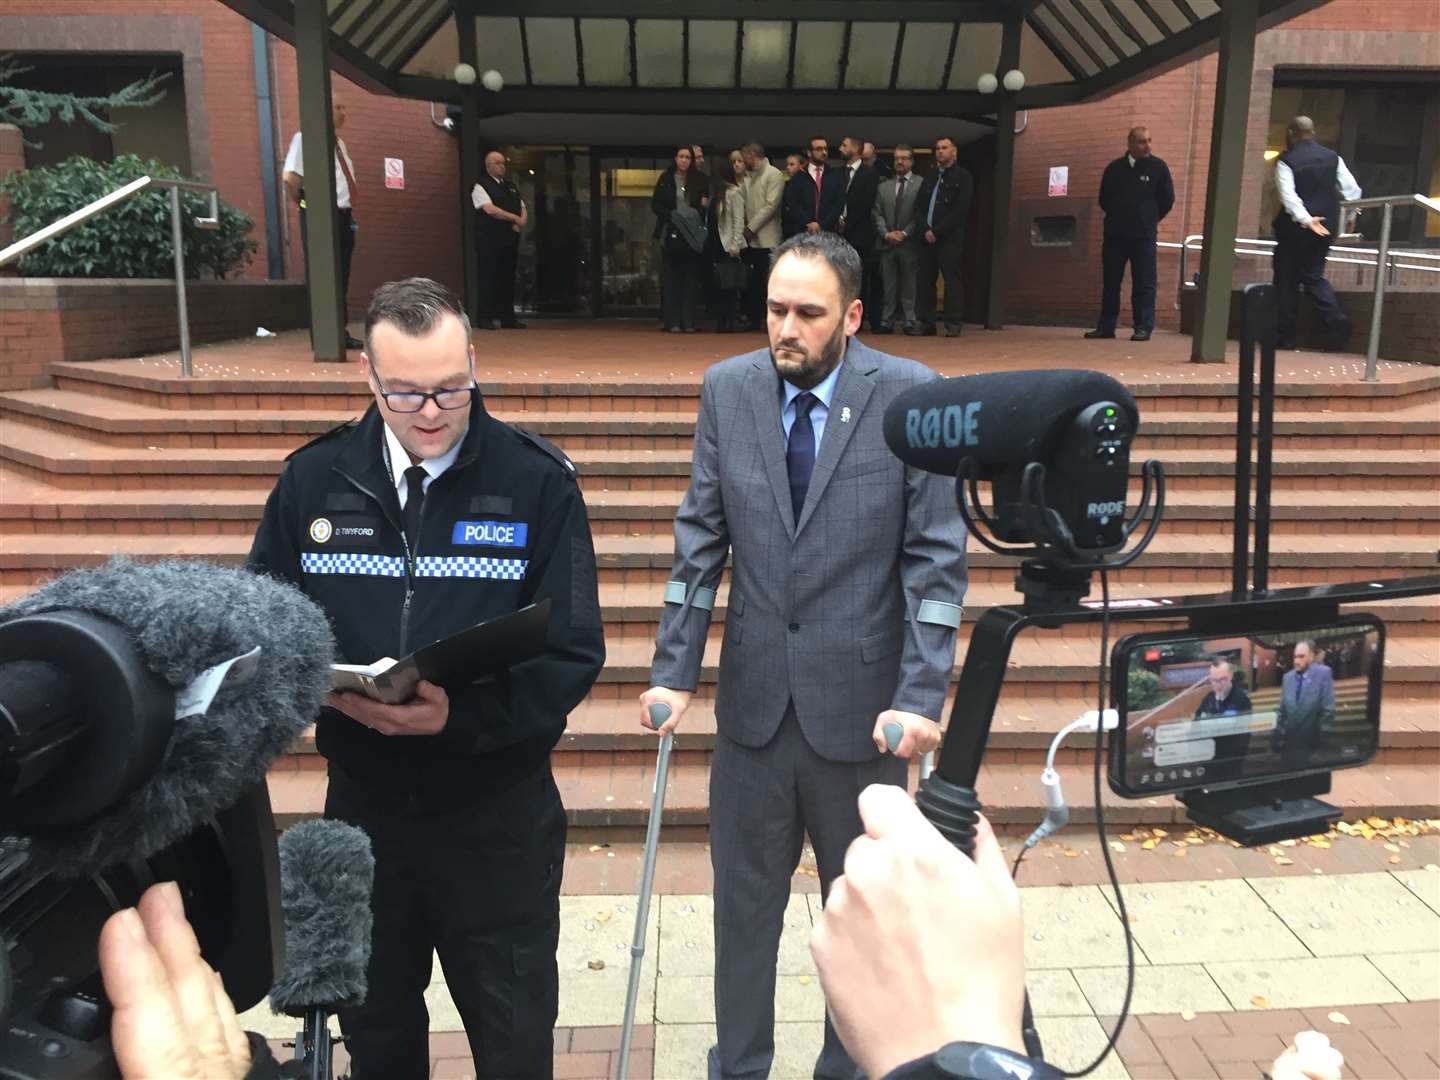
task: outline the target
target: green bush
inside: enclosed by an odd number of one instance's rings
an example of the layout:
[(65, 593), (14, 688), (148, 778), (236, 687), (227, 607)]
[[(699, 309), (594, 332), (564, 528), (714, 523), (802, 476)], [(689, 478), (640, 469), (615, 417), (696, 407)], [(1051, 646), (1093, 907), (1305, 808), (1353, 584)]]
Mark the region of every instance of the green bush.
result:
[(1126, 695), (1127, 709), (1134, 711), (1145, 711), (1162, 703), (1167, 696), (1161, 687), (1157, 676), (1147, 670), (1132, 668), (1128, 673), (1128, 681)]
[[(152, 189), (135, 195), (38, 247), (18, 262), (21, 275), (52, 277), (173, 278), (174, 272), (169, 189)], [(57, 165), (12, 173), (0, 182), (0, 191), (11, 196), (10, 222), (15, 239), (21, 239), (141, 176), (183, 180), (177, 168), (126, 154), (107, 164), (76, 155)], [(181, 191), (182, 230), (187, 278), (224, 277), (244, 269), (258, 245), (248, 237), (254, 225), (248, 216), (221, 201), (219, 229), (196, 229), (192, 219), (209, 215), (209, 196)]]

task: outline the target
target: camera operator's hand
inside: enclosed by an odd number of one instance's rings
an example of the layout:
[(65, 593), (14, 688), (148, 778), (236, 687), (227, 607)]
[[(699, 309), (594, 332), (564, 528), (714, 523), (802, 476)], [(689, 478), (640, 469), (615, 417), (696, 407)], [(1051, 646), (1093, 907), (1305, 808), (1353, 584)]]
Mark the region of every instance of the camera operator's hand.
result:
[(1303, 1031), (1296, 1034), (1292, 1043), (1273, 1064), (1270, 1074), (1272, 1080), (1341, 1080), (1344, 1057), (1339, 1050), (1330, 1045), (1328, 1037), (1322, 1033), (1314, 1031)]
[(332, 692), (327, 699), (326, 704), (381, 734), (391, 736), (436, 735), (444, 729), (448, 721), (448, 696), (443, 689), (427, 681), (421, 680), (416, 687), (414, 699), (402, 704), (392, 705), (375, 701), (363, 695), (350, 692)]
[(249, 1044), (219, 977), (203, 960), (195, 934), (186, 919), (179, 890), (173, 881), (148, 888), (136, 909), (126, 909), (111, 915), (102, 929), (99, 942), (99, 960), (106, 994), (114, 1009), (110, 1032), (118, 1065), (124, 1080), (241, 1080), (252, 1065)]
[(1019, 897), (989, 823), (980, 818), (974, 862), (955, 849), (921, 814), (903, 788), (873, 784), (860, 794), (859, 808), (866, 832), (847, 851), (843, 875), (835, 881), (810, 941), (831, 1016), (844, 1045), (867, 1075), (878, 1080), (903, 1063), (929, 1055), (950, 1042), (967, 1041), (1003, 1047), (1021, 1055), (1025, 1053), (1020, 1029), (1025, 989), (1022, 922)]
[[(640, 713), (642, 730), (661, 737), (675, 730), (692, 699), (692, 692), (656, 686), (650, 688), (640, 695), (641, 708)], [(671, 709), (670, 716), (659, 729), (651, 729), (648, 717), (648, 707), (655, 704), (665, 704)]]
[(899, 725), (903, 734), (893, 753), (897, 757), (906, 758), (931, 752), (939, 746), (941, 739), (940, 726), (925, 716), (891, 709), (881, 712), (877, 717), (872, 733), (872, 740), (883, 755), (888, 749), (885, 732), (886, 726), (893, 723)]

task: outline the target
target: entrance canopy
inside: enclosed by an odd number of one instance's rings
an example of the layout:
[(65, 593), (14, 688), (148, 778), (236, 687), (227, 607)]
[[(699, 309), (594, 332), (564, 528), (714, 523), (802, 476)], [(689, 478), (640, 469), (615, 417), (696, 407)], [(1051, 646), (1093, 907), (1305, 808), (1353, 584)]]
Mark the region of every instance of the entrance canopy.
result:
[[(482, 94), (481, 111), (487, 116), (521, 113), (847, 117), (978, 117), (996, 112), (996, 96), (976, 89), (980, 75), (1022, 71), (1025, 86), (1010, 98), (1018, 109), (1075, 103), (1125, 88), (1215, 48), (1224, 3), (1255, 5), (1260, 30), (1318, 5), (1324, 0), (734, 0), (718, 5), (687, 4), (684, 0), (326, 0), (332, 68), (367, 89), (429, 100), (461, 100), (453, 69), (470, 54), (478, 71), (499, 71), (504, 90)], [(226, 4), (283, 39), (294, 41), (293, 0), (223, 0)], [(461, 26), (473, 25), (474, 43), (461, 41)], [(1004, 41), (1007, 22), (1019, 41)]]

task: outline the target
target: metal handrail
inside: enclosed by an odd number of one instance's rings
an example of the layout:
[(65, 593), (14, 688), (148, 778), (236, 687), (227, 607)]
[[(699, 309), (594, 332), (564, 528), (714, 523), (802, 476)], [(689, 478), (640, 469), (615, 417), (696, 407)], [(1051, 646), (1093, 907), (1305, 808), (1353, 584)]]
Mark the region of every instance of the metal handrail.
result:
[(0, 250), (0, 266), (4, 266), (115, 205), (151, 187), (169, 188), (180, 344), (182, 377), (190, 377), (193, 372), (184, 271), (183, 237), (180, 210), (180, 194), (182, 190), (209, 195), (209, 216), (193, 218), (194, 227), (213, 230), (219, 227), (218, 191), (213, 185), (183, 180), (142, 176)]
[[(1363, 259), (1346, 258), (1327, 255), (1327, 261), (1375, 268), (1374, 297), (1368, 343), (1365, 382), (1377, 382), (1378, 355), (1386, 282), (1398, 270), (1440, 273), (1440, 265), (1430, 266), (1399, 262), (1400, 258), (1440, 263), (1440, 254), (1412, 251), (1390, 252), (1389, 245), (1394, 207), (1416, 205), (1427, 211), (1440, 214), (1440, 199), (1413, 194), (1375, 197), (1341, 202), (1342, 220), (1346, 211), (1373, 208), (1382, 208), (1380, 236), (1376, 249), (1332, 246), (1330, 252), (1371, 256)], [(1179, 245), (1172, 242), (1157, 242), (1157, 247), (1178, 248), (1180, 252), (1178, 281), (1175, 306), (1180, 307), (1182, 295), (1187, 286), (1188, 255), (1191, 249), (1203, 247), (1203, 234), (1190, 234)], [(1234, 254), (1257, 257), (1273, 256), (1274, 240), (1237, 238)], [(1249, 250), (1257, 247), (1265, 250)]]

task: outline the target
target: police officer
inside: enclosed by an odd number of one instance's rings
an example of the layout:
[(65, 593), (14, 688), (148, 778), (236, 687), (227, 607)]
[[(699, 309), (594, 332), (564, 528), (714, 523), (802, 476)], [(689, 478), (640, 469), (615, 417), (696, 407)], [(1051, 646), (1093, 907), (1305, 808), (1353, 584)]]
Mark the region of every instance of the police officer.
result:
[(479, 268), (480, 302), (483, 306), (477, 326), (482, 329), (512, 328), (523, 329), (526, 325), (516, 319), (514, 296), (520, 233), (528, 223), (528, 211), (517, 187), (506, 175), (507, 160), (499, 149), (486, 153), (484, 174), (472, 190), (472, 203), (478, 212)]
[(423, 681), (408, 704), (384, 705), (354, 694), (333, 694), (317, 722), (316, 740), (330, 771), (325, 815), (358, 825), (370, 835), (375, 853), (374, 924), (366, 1003), (342, 1012), (357, 1080), (419, 1080), (429, 1075), (425, 992), (437, 950), (481, 1077), (550, 1077), (558, 1002), (557, 945), (566, 820), (548, 759), (571, 711), (590, 690), (605, 659), (593, 543), (574, 468), (554, 446), (489, 416), (477, 390), (468, 321), (455, 295), (434, 281), (416, 277), (377, 288), (367, 316), (362, 367), (376, 400), (360, 420), (337, 429), (292, 454), (265, 509), (247, 565), (295, 584), (325, 609), (334, 627), (340, 659), (353, 664), (400, 656), (492, 617), (548, 599), (552, 607), (545, 651), (500, 675), (447, 691)]
[(1158, 224), (1172, 209), (1175, 197), (1172, 178), (1166, 163), (1152, 153), (1150, 133), (1146, 127), (1134, 127), (1127, 136), (1127, 154), (1110, 163), (1103, 174), (1098, 201), (1105, 215), (1102, 251), (1102, 310), (1095, 328), (1083, 335), (1087, 338), (1113, 338), (1120, 311), (1120, 289), (1127, 261), (1130, 265), (1133, 330), (1131, 341), (1149, 341), (1154, 329), (1157, 284), (1156, 247)]

